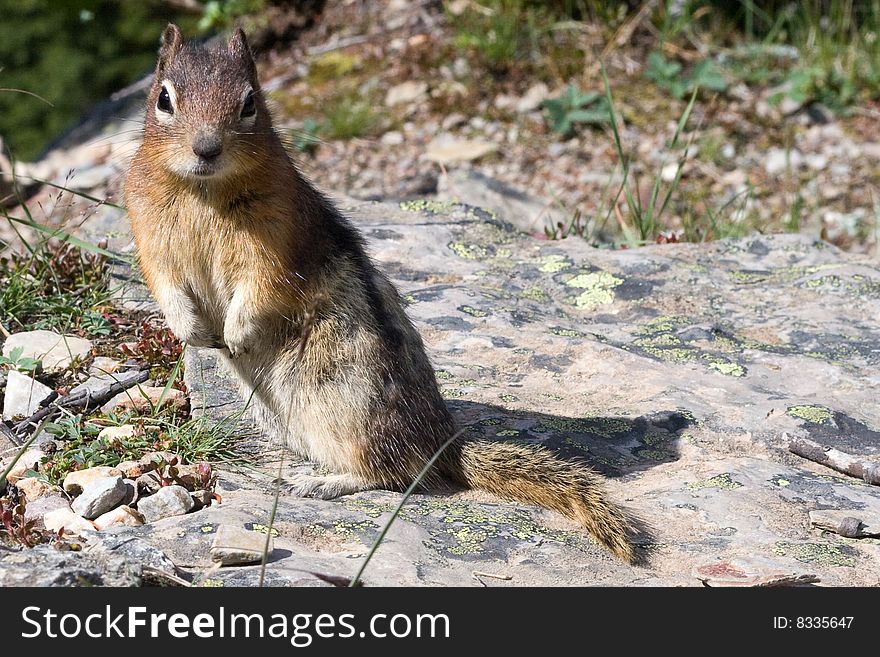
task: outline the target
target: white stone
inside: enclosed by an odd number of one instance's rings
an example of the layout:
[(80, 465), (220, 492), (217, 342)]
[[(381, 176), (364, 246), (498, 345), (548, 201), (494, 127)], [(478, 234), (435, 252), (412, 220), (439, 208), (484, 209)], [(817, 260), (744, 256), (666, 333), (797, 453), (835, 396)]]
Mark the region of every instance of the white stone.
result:
[(383, 134), (380, 139), (380, 142), (384, 145), (394, 146), (402, 144), (404, 141), (404, 137), (402, 133), (396, 130), (394, 131), (390, 131)]
[(138, 430), (138, 426), (127, 424), (119, 426), (110, 426), (106, 427), (99, 432), (98, 438), (109, 441), (114, 441), (133, 437)]
[(138, 386), (122, 392), (115, 396), (100, 408), (105, 412), (113, 411), (120, 412), (130, 410), (141, 412), (151, 412), (159, 403), (161, 398), (163, 407), (170, 406), (179, 410), (183, 409), (189, 404), (185, 394), (180, 390), (172, 388), (165, 392), (164, 387), (144, 387)]
[(29, 417), (39, 409), (39, 404), (53, 392), (51, 388), (37, 381), (31, 377), (11, 369), (8, 374), (3, 406), (3, 419), (11, 419), (18, 416)]
[(440, 127), (444, 130), (450, 130), (467, 123), (467, 117), (460, 113), (454, 113), (447, 115), (443, 120)]
[(63, 486), (65, 492), (71, 495), (79, 495), (89, 484), (97, 479), (109, 477), (117, 477), (122, 475), (121, 471), (115, 467), (103, 466), (97, 466), (70, 472), (64, 477)]
[(36, 330), (12, 334), (5, 342), (3, 346), (3, 355), (8, 357), (13, 349), (18, 347), (22, 348), (21, 356), (41, 360), (43, 369), (47, 371), (62, 371), (68, 368), (75, 359), (84, 359), (92, 349), (91, 341), (74, 336), (65, 336), (48, 330)]
[(428, 144), (424, 157), (425, 159), (445, 165), (450, 163), (476, 160), (496, 151), (498, 147), (495, 143), (482, 140), (442, 140), (436, 139)]
[(385, 104), (390, 107), (401, 104), (411, 103), (422, 99), (426, 94), (428, 90), (428, 84), (422, 81), (406, 81), (390, 88), (387, 93), (385, 99)]
[(31, 476), (22, 478), (15, 482), (16, 487), (25, 495), (29, 503), (38, 498), (44, 495), (52, 490), (52, 486), (45, 481), (37, 477)]
[(161, 487), (154, 495), (140, 499), (137, 505), (138, 509), (147, 523), (173, 516), (183, 515), (193, 508), (194, 502), (189, 492), (186, 488), (176, 485)]
[(82, 493), (72, 503), (72, 509), (80, 515), (88, 519), (94, 519), (112, 509), (122, 502), (128, 491), (121, 475), (114, 477), (103, 477), (94, 480), (84, 487)]
[(94, 525), (100, 532), (108, 527), (117, 525), (134, 526), (138, 526), (144, 524), (143, 518), (139, 512), (128, 506), (123, 505), (115, 508), (103, 514), (94, 520)]
[(95, 526), (88, 520), (82, 517), (69, 509), (61, 508), (46, 513), (43, 517), (43, 523), (47, 530), (51, 532), (58, 532), (63, 526), (65, 534), (80, 534), (86, 531), (95, 531)]
[(790, 168), (793, 170), (797, 169), (801, 164), (803, 159), (801, 153), (796, 149), (787, 150), (778, 148), (772, 148), (767, 151), (764, 163), (765, 171), (770, 175), (776, 175), (784, 172)]
[[(15, 466), (11, 469), (7, 476), (7, 481), (12, 484), (16, 484), (23, 479), (27, 471), (35, 469), (45, 453), (38, 449), (27, 449), (16, 462)], [(11, 457), (0, 463), (0, 473), (2, 473), (12, 460)]]
[(539, 82), (530, 87), (526, 92), (519, 100), (516, 105), (517, 112), (522, 113), (527, 113), (538, 109), (549, 96), (549, 89), (546, 84)]
[(97, 375), (112, 374), (118, 371), (121, 366), (120, 362), (112, 358), (103, 356), (99, 356), (94, 358), (93, 362), (88, 371), (92, 375)]

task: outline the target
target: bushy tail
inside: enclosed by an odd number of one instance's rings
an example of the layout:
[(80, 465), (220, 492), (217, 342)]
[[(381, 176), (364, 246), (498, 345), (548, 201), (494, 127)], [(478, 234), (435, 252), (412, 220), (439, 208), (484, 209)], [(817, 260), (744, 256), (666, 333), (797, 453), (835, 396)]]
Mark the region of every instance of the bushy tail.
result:
[(631, 525), (621, 510), (606, 500), (601, 477), (584, 464), (558, 458), (544, 448), (476, 440), (461, 442), (445, 461), (447, 476), (466, 486), (524, 503), (537, 505), (557, 511), (581, 524), (600, 543), (621, 559), (631, 563), (635, 561), (635, 553), (630, 539)]

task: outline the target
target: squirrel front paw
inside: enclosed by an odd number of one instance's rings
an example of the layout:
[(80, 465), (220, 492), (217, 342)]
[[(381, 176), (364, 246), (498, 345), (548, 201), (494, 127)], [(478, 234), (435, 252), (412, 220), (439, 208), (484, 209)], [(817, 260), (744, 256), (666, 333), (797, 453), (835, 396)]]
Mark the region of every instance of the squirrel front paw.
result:
[(223, 341), (230, 354), (234, 358), (240, 356), (249, 352), (255, 344), (257, 330), (253, 323), (244, 318), (239, 315), (229, 315), (224, 325), (224, 330)]

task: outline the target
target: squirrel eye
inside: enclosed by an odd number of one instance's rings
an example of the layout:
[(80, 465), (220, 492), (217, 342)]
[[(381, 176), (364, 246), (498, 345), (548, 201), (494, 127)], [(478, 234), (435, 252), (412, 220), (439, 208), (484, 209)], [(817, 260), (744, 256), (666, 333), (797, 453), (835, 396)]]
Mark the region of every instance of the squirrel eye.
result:
[(157, 109), (168, 114), (173, 114), (174, 112), (171, 100), (170, 95), (165, 86), (163, 86), (160, 92), (157, 103)]
[(244, 100), (240, 115), (241, 118), (246, 118), (254, 116), (256, 114), (255, 97), (254, 91), (249, 91)]

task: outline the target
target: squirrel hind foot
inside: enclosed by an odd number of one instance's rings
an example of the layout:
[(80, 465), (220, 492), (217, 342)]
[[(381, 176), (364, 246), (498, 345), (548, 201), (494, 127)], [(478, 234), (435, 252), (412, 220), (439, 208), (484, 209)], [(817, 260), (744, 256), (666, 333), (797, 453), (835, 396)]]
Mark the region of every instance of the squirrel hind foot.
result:
[(289, 479), (288, 486), (289, 491), (297, 496), (328, 500), (363, 491), (375, 489), (375, 485), (368, 484), (351, 474), (338, 474), (325, 476), (303, 475), (297, 475)]

